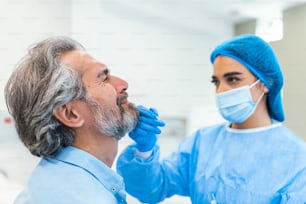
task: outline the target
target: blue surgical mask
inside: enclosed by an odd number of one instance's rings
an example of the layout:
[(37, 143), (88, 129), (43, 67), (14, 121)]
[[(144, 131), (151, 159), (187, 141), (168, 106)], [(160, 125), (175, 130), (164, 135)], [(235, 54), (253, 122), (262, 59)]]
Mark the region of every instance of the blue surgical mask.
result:
[(248, 119), (254, 112), (255, 111), (257, 106), (264, 94), (265, 93), (262, 94), (256, 102), (253, 102), (252, 96), (250, 91), (250, 87), (251, 88), (256, 85), (259, 81), (258, 79), (256, 82), (249, 86), (248, 85), (220, 93), (216, 95), (216, 100), (217, 106), (221, 115), (228, 121), (230, 122), (241, 123)]

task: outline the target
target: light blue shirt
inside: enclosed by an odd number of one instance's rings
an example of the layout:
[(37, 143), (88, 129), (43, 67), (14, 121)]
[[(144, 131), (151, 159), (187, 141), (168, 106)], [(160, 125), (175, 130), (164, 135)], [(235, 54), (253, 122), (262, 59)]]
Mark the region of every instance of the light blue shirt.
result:
[(163, 160), (159, 160), (159, 148), (155, 147), (151, 156), (145, 160), (135, 155), (136, 146), (129, 146), (120, 156), (117, 162), (117, 169), (124, 179), (127, 192), (146, 203), (155, 203), (175, 194), (189, 196), (193, 204), (227, 203), (244, 204), (258, 204), (283, 203), (301, 204), (306, 203), (306, 143), (280, 124), (275, 124), (268, 127), (242, 130), (232, 129), (222, 124), (200, 129), (180, 144), (177, 150)]
[(64, 148), (54, 157), (44, 157), (40, 162), (31, 175), (27, 184), (24, 190), (17, 198), (14, 203), (17, 204), (85, 204), (109, 204), (126, 203), (124, 186), (122, 178), (111, 169), (95, 157), (88, 153), (75, 147), (71, 146)]

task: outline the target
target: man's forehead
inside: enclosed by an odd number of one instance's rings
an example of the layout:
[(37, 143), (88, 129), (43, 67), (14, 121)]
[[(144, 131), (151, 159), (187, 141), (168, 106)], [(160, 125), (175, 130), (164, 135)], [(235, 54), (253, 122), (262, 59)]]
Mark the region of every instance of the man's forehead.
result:
[(86, 53), (83, 51), (77, 50), (73, 50), (71, 51), (67, 51), (62, 54), (61, 53), (60, 60), (61, 62), (66, 65), (70, 67), (72, 67), (76, 68), (81, 67), (84, 62), (85, 57)]
[(90, 68), (94, 67), (98, 67), (101, 69), (106, 69), (106, 67), (105, 65), (94, 58), (89, 54), (87, 52), (79, 50), (72, 50), (74, 51), (69, 51), (62, 54), (60, 58), (61, 62), (67, 66), (68, 66), (77, 70), (81, 72), (83, 72)]

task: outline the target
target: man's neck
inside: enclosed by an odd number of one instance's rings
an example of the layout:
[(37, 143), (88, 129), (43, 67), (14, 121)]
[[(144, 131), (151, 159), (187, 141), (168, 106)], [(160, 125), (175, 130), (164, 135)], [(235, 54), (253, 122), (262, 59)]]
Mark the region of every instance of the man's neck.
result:
[(88, 134), (86, 135), (77, 135), (73, 144), (72, 145), (87, 152), (91, 154), (111, 168), (118, 151), (118, 141), (116, 138), (108, 136), (102, 135), (92, 135)]

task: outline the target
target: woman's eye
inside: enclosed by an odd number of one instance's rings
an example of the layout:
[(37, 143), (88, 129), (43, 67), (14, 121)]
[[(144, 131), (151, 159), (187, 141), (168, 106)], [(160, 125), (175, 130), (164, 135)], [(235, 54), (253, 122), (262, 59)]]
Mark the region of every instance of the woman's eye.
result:
[(216, 87), (218, 83), (218, 80), (216, 79), (212, 79), (211, 81), (212, 85), (213, 83)]
[(228, 82), (233, 83), (237, 82), (240, 80), (238, 78), (234, 77), (230, 77), (226, 80), (228, 80)]

